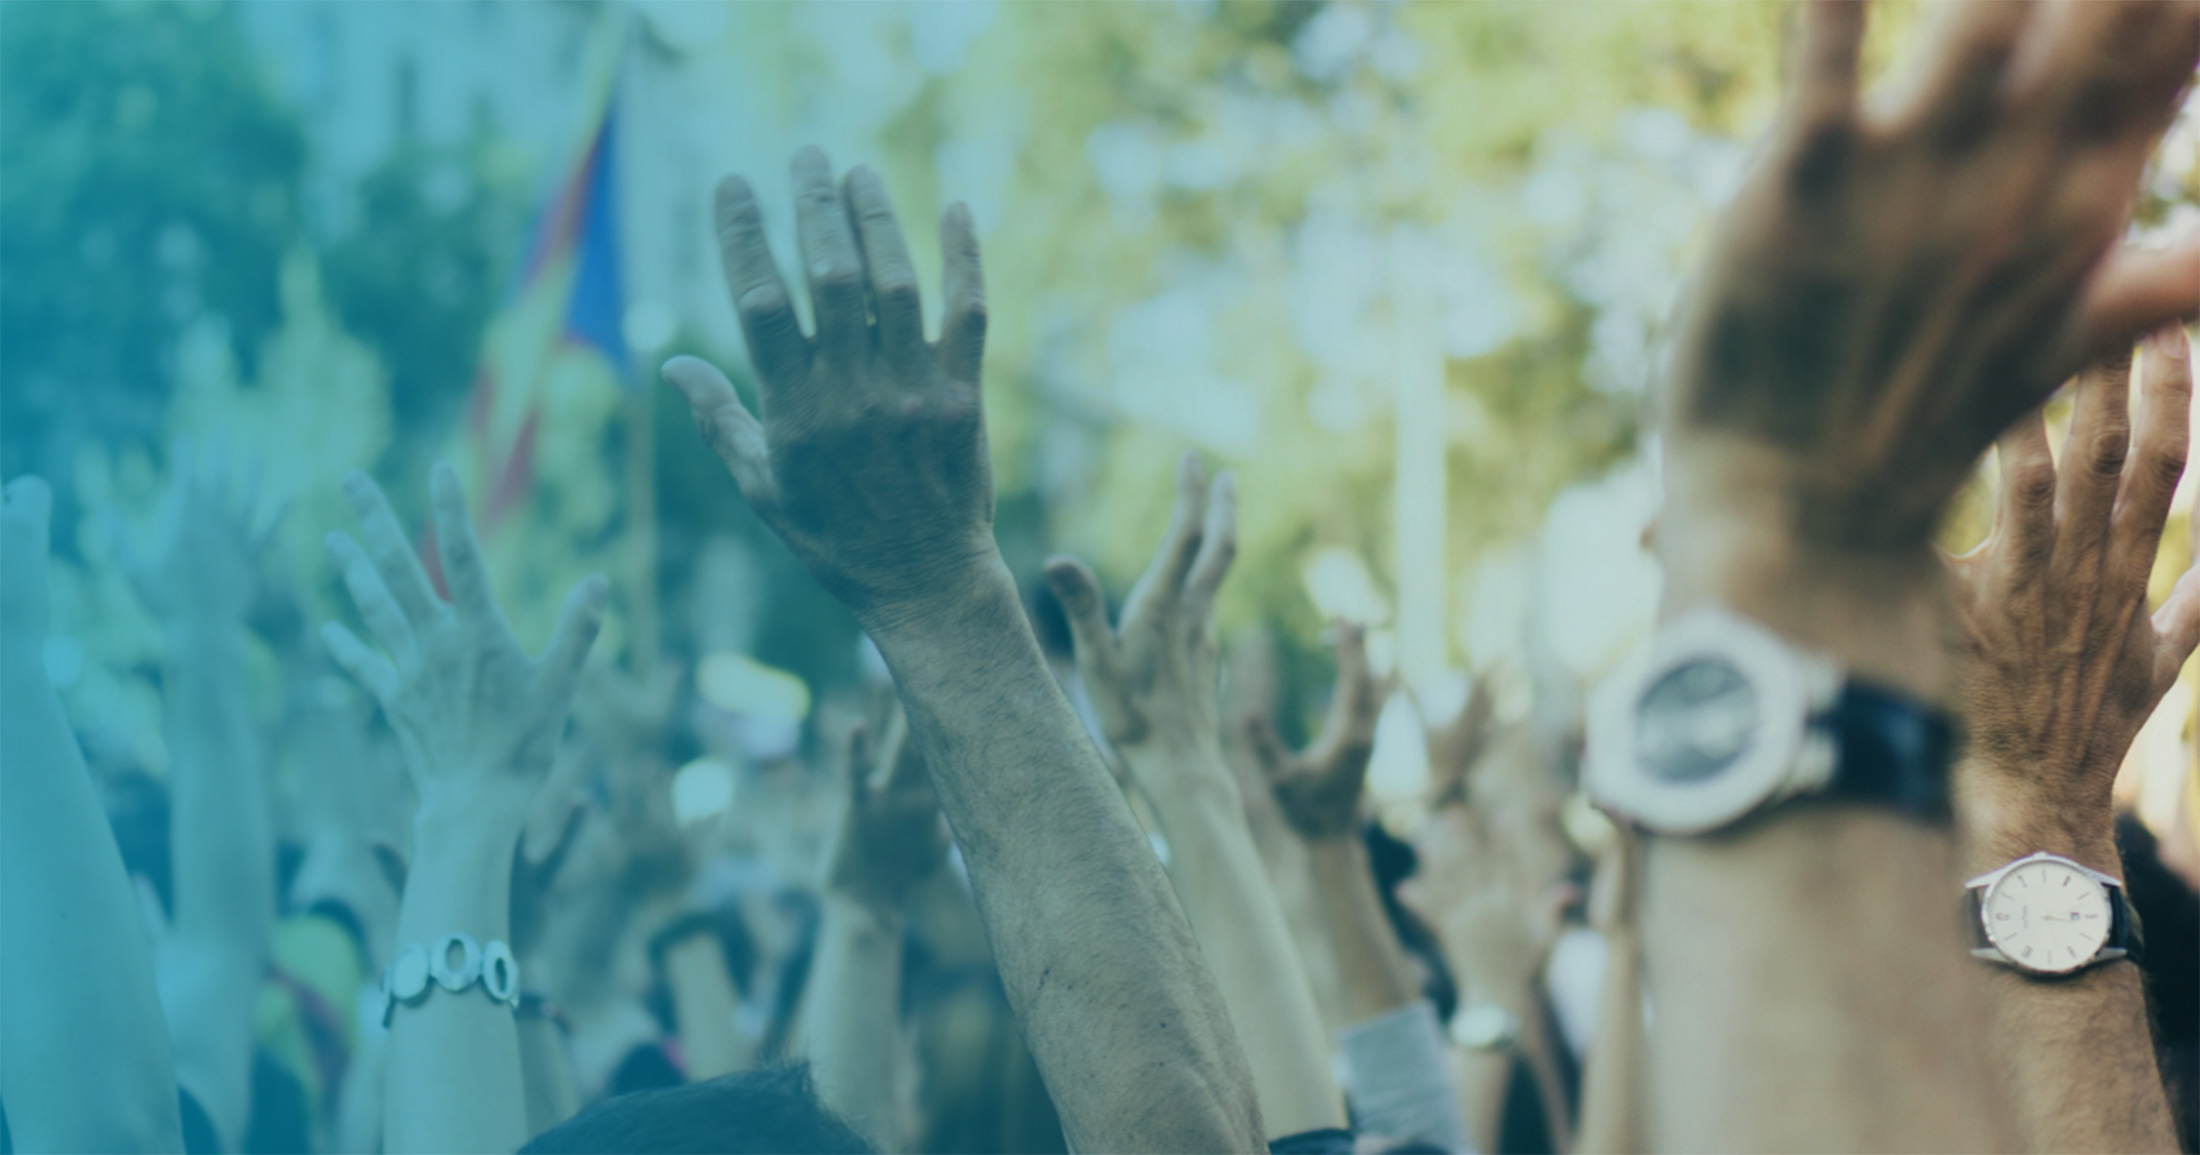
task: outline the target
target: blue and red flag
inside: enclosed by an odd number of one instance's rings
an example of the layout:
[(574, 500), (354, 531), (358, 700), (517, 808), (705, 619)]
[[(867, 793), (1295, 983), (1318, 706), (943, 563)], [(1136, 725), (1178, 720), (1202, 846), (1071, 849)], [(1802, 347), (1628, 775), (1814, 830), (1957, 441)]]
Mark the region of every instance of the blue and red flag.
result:
[(505, 307), (490, 324), (466, 415), (458, 457), (477, 504), (477, 528), (486, 542), (534, 490), (543, 424), (562, 397), (632, 384), (631, 359), (622, 333), (626, 301), (618, 223), (618, 103), (615, 84), (609, 84), (583, 148), (540, 212)]

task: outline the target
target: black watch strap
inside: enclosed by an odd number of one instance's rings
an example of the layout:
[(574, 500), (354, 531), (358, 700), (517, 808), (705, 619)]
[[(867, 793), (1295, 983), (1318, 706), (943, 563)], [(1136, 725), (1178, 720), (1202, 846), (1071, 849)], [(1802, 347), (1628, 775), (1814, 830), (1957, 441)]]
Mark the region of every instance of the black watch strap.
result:
[(1951, 717), (1899, 692), (1852, 680), (1845, 683), (1831, 708), (1819, 720), (1834, 741), (1836, 753), (1834, 772), (1822, 792), (1825, 797), (1890, 808), (1929, 823), (1944, 824), (1952, 821), (1948, 785), (1958, 734)]

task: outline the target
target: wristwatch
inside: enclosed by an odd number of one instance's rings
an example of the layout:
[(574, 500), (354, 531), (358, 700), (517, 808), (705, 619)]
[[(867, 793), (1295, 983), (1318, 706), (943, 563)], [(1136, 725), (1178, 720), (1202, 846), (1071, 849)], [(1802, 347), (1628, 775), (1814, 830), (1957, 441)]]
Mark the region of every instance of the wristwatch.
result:
[(1715, 830), (1789, 798), (1810, 794), (1881, 806), (1927, 822), (1944, 825), (1951, 820), (1946, 784), (1957, 731), (1948, 715), (1897, 691), (1848, 678), (1830, 657), (1796, 647), (1761, 626), (1722, 608), (1704, 608), (1677, 618), (1662, 627), (1646, 649), (1601, 686), (1591, 708), (1585, 776), (1590, 796), (1598, 805), (1658, 835), (1695, 835)]
[(2124, 958), (2139, 959), (2144, 940), (2136, 914), (2126, 899), (2122, 880), (2060, 856), (2043, 851), (2021, 857), (1966, 883), (1974, 948), (1971, 955), (2036, 975), (2054, 976), (2071, 974), (2098, 963)]

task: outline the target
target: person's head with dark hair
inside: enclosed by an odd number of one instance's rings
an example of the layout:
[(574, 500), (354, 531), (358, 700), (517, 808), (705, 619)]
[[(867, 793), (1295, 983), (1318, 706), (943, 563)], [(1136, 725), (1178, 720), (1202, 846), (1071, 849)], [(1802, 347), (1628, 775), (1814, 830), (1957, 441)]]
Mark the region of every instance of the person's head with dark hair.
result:
[(806, 1064), (768, 1067), (674, 1088), (640, 1092), (604, 1099), (522, 1146), (521, 1155), (565, 1153), (658, 1153), (676, 1155), (763, 1153), (869, 1153), (874, 1149), (854, 1130), (818, 1101)]

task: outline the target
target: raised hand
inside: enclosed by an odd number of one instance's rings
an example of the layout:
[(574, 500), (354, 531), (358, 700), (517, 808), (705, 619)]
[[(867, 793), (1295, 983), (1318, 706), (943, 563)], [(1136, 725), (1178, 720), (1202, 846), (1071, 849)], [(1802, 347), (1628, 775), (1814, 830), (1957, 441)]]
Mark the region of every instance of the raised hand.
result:
[(1186, 453), (1180, 461), (1173, 518), (1156, 556), (1123, 605), (1119, 625), (1111, 630), (1098, 580), (1084, 564), (1067, 556), (1050, 559), (1045, 572), (1068, 617), (1083, 681), (1107, 740), (1127, 756), (1141, 750), (1196, 756), (1199, 765), (1220, 768), (1217, 711), (1217, 649), (1212, 619), (1215, 595), (1232, 562), (1236, 547), (1235, 477), (1224, 472), (1209, 486), (1196, 454)]
[[(2182, 331), (2171, 328), (2148, 339), (2138, 361), (2139, 410), (2127, 415), (2130, 365), (2119, 360), (2083, 373), (2060, 466), (2050, 457), (2044, 423), (2036, 413), (2022, 421), (2000, 441), (2001, 484), (1995, 525), (1983, 547), (1947, 562), (1953, 576), (1958, 680), (1968, 714), (1970, 742), (1952, 780), (1968, 876), (2041, 850), (2116, 876), (2123, 874), (2114, 835), (2112, 787), (2129, 746), (2200, 638), (2200, 570), (2187, 571), (2158, 611), (2148, 614), (2148, 579), (2187, 450), (2192, 388), (2189, 346)], [(2012, 1105), (2028, 1146), (2043, 1150), (2162, 1150), (2176, 1147), (2173, 1120), (2154, 1059), (2143, 983), (2135, 966), (2114, 961), (2052, 983), (1992, 968), (1991, 1049), (2006, 1056)]]
[(1994, 528), (1981, 548), (1949, 562), (1955, 596), (1960, 677), (1969, 719), (1969, 746), (1954, 783), (1966, 833), (1986, 866), (2046, 848), (2115, 871), (2111, 787), (2129, 746), (2200, 640), (2200, 569), (2186, 572), (2162, 607), (2148, 614), (2148, 580), (2187, 452), (2193, 385), (2189, 344), (2182, 330), (2170, 327), (2147, 339), (2138, 361), (2138, 412), (2127, 413), (2130, 363), (2108, 362), (2082, 374), (2060, 466), (2051, 458), (2044, 421), (2038, 413), (2025, 418), (2000, 441), (2001, 482)]
[(2200, 245), (2148, 253), (2116, 246), (2153, 145), (2172, 120), (2200, 53), (2200, 8), (2174, 0), (1949, 4), (1939, 9), (1932, 44), (1890, 102), (1868, 109), (1859, 102), (1858, 64), (1866, 6), (1846, 0), (1812, 0), (1804, 9), (1794, 85), (1767, 158), (1730, 209), (1680, 335), (1667, 417), (1681, 490), (1835, 549), (1920, 551), (1980, 451), (2080, 367), (2168, 321), (2200, 312)]
[(1468, 794), (1468, 776), (1491, 746), (1496, 735), (1495, 715), (1495, 696), (1489, 674), (1476, 677), (1470, 687), (1468, 698), (1449, 722), (1428, 727), (1425, 741), (1430, 770), (1429, 796), (1432, 804), (1439, 806), (1467, 800)]
[(262, 515), (257, 464), (235, 469), (219, 440), (200, 445), (179, 438), (170, 452), (171, 480), (151, 548), (137, 548), (126, 540), (118, 540), (118, 559), (146, 607), (167, 626), (243, 623), (259, 586), (261, 560), (279, 519)]
[(807, 148), (796, 158), (797, 224), (817, 334), (805, 337), (766, 243), (753, 193), (738, 177), (720, 184), (716, 212), (723, 265), (756, 371), (760, 411), (750, 415), (723, 374), (693, 358), (675, 358), (664, 369), (753, 508), (865, 629), (892, 671), (942, 807), (957, 835), (1010, 1002), (1059, 1110), (1068, 1142), (1083, 1149), (1248, 1148), (1263, 1140), (1244, 1060), (1212, 979), (1152, 852), (1042, 656), (992, 532), (993, 493), (982, 418), (980, 372), (986, 311), (975, 235), (967, 209), (950, 207), (941, 225), (946, 304), (938, 342), (927, 342), (915, 275), (879, 179), (860, 167), (836, 184), (823, 153)]
[(1239, 1033), (1246, 1041), (1254, 1082), (1266, 1120), (1282, 1134), (1341, 1126), (1347, 1117), (1340, 1090), (1327, 1064), (1319, 1006), (1247, 823), (1247, 812), (1220, 743), (1216, 643), (1212, 620), (1214, 599), (1236, 550), (1235, 479), (1224, 472), (1210, 488), (1195, 453), (1186, 453), (1179, 461), (1175, 513), (1155, 557), (1125, 602), (1117, 628), (1111, 630), (1098, 582), (1084, 564), (1063, 556), (1049, 560), (1046, 573), (1070, 623), (1080, 672), (1105, 736), (1151, 803), (1170, 840), (1170, 875)]
[(921, 614), (941, 591), (1001, 565), (991, 534), (993, 497), (980, 400), (980, 369), (987, 317), (976, 234), (966, 206), (951, 205), (940, 222), (945, 308), (938, 342), (927, 341), (918, 283), (891, 204), (876, 173), (859, 166), (837, 183), (824, 153), (805, 148), (793, 162), (798, 234), (817, 333), (806, 337), (768, 247), (755, 195), (740, 177), (727, 177), (717, 189), (715, 216), (724, 267), (758, 381), (759, 412), (752, 416), (722, 373), (692, 356), (675, 358), (664, 366), (664, 377), (685, 396), (703, 438), (727, 465), (745, 497), (818, 579), (870, 627)]
[(910, 736), (898, 705), (894, 704), (877, 739), (868, 726), (858, 726), (849, 736), (846, 758), (849, 798), (828, 857), (826, 890), (880, 912), (898, 912), (915, 888), (943, 863), (951, 841), (919, 750)]
[(380, 490), (361, 473), (346, 479), (346, 490), (362, 523), (366, 547), (340, 531), (329, 535), (326, 547), (382, 652), (371, 650), (341, 623), (327, 623), (322, 632), (334, 659), (379, 701), (397, 736), (424, 813), (445, 808), (494, 814), (519, 824), (547, 776), (585, 658), (600, 626), (607, 585), (601, 576), (586, 577), (569, 595), (553, 639), (541, 658), (530, 658), (520, 647), (491, 592), (478, 542), (453, 470), (439, 462), (431, 476), (437, 543), (453, 600), (447, 603), (436, 593)]
[(1362, 626), (1340, 625), (1337, 653), (1337, 683), (1322, 734), (1305, 751), (1293, 752), (1284, 745), (1268, 715), (1256, 715), (1248, 724), (1248, 737), (1287, 820), (1303, 836), (1312, 840), (1345, 837), (1358, 830), (1361, 797), (1385, 691), (1367, 665)]
[(1399, 899), (1440, 933), (1447, 952), (1473, 997), (1513, 1005), (1528, 996), (1563, 926), (1563, 912), (1580, 897), (1571, 885), (1562, 883), (1537, 892), (1517, 861), (1508, 830), (1472, 808), (1451, 805), (1434, 815), (1416, 846), (1422, 864), (1415, 876), (1399, 886)]

